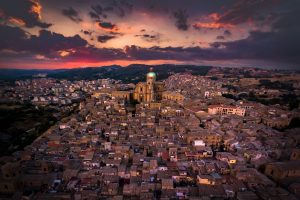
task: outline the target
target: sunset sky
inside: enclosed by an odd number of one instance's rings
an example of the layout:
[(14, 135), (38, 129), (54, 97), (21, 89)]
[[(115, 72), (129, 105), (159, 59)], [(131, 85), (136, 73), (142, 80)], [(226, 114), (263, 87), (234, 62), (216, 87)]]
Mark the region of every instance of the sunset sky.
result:
[(118, 64), (124, 66), (134, 63), (151, 64), (171, 63), (176, 64), (191, 64), (221, 66), (247, 66), (289, 69), (299, 69), (300, 61), (300, 0), (295, 0), (1, 0), (0, 5), (0, 68), (39, 68), (43, 69), (56, 68), (67, 68)]

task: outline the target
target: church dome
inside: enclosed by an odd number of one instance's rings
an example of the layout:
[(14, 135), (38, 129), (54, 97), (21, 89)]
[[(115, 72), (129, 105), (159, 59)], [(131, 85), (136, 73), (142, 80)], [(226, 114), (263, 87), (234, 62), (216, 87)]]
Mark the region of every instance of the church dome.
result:
[(147, 72), (147, 77), (156, 77), (156, 74), (153, 72), (149, 72), (148, 74)]

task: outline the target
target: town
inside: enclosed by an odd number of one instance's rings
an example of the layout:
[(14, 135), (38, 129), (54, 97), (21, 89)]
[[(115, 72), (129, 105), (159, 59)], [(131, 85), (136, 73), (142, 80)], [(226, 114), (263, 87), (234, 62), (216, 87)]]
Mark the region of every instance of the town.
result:
[[(61, 80), (45, 77), (15, 81), (14, 85), (1, 85), (1, 102), (29, 103), (39, 109), (49, 106), (56, 109), (57, 122), (24, 148), (16, 149), (12, 154), (0, 157), (0, 199), (108, 199), (112, 200), (133, 199), (236, 199), (240, 200), (269, 199), (300, 199), (300, 134), (299, 121), (300, 111), (298, 105), (291, 107), (293, 102), (280, 105), (280, 99), (275, 103), (266, 103), (265, 99), (280, 98), (284, 95), (296, 95), (296, 100), (300, 93), (300, 80), (298, 74), (287, 74), (278, 72), (279, 79), (287, 82), (292, 89), (284, 87), (284, 83), (275, 88), (268, 88), (267, 82), (274, 87), (276, 80), (264, 79), (265, 70), (253, 71), (252, 77), (248, 78), (240, 74), (223, 73), (224, 69), (213, 69), (205, 76), (199, 76), (186, 73), (171, 74), (166, 80), (159, 80), (154, 67), (146, 74), (141, 74), (147, 81), (134, 84), (111, 79), (86, 80), (76, 81)], [(69, 115), (57, 117), (67, 110)]]

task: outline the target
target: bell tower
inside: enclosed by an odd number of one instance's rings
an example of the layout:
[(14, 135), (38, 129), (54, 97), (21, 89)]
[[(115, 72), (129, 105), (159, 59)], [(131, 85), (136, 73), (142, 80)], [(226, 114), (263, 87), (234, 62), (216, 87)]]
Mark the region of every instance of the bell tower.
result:
[(155, 101), (154, 88), (154, 84), (156, 80), (156, 75), (153, 71), (153, 69), (151, 66), (150, 70), (151, 71), (147, 73), (146, 81), (147, 87), (147, 94), (146, 101), (151, 102)]
[(154, 83), (156, 80), (156, 75), (153, 71), (153, 68), (151, 67), (149, 72), (147, 74), (147, 78), (146, 76), (147, 81), (146, 79), (147, 85), (154, 85)]

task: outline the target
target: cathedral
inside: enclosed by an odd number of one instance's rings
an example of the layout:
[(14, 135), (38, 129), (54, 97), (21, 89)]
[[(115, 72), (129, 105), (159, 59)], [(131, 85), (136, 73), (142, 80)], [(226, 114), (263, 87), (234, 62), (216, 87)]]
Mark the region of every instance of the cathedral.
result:
[(150, 72), (146, 74), (146, 82), (140, 82), (137, 84), (133, 94), (133, 99), (137, 101), (138, 102), (154, 102), (159, 101), (162, 99), (162, 95), (165, 89), (164, 84), (164, 83), (156, 81), (156, 74), (150, 68)]
[(156, 74), (152, 71), (152, 67), (148, 73), (147, 72), (146, 78), (146, 82), (139, 82), (136, 86), (134, 90), (128, 91), (112, 91), (112, 97), (125, 100), (128, 102), (130, 102), (134, 101), (138, 103), (153, 103), (150, 105), (157, 105), (154, 103), (158, 103), (162, 100), (174, 101), (179, 102), (183, 102), (184, 98), (184, 96), (177, 92), (167, 91), (166, 92), (164, 83), (156, 81)]

